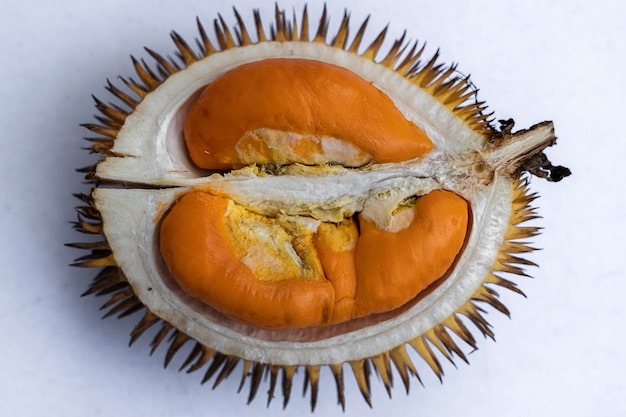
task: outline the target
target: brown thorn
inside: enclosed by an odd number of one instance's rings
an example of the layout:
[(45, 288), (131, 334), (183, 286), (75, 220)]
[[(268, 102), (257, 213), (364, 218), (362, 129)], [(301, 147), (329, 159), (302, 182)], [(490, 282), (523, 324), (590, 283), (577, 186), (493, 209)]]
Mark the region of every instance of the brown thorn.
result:
[[(516, 256), (513, 255), (509, 253), (505, 253), (501, 255), (503, 256), (499, 259), (500, 262), (508, 264), (516, 264), (534, 267), (538, 267), (539, 266), (535, 263), (526, 259)], [(505, 243), (505, 249), (507, 245)]]
[(219, 352), (212, 355), (212, 359), (211, 363), (206, 372), (201, 382), (203, 384), (209, 381), (218, 370), (223, 366), (227, 359), (227, 356)]
[(439, 73), (440, 65), (436, 65), (437, 60), (439, 56), (439, 50), (437, 50), (430, 60), (426, 64), (423, 68), (420, 69), (416, 76), (420, 78), (419, 86), (424, 89), (426, 89), (432, 81)]
[(108, 105), (101, 101), (95, 95), (91, 95), (96, 104), (96, 108), (104, 115), (114, 121), (119, 125), (123, 125), (129, 113), (113, 105)]
[(442, 381), (442, 377), (444, 373), (440, 363), (438, 359), (430, 347), (427, 341), (426, 342), (426, 337), (422, 335), (408, 342), (424, 360), (429, 366), (438, 378), (441, 383)]
[(349, 361), (349, 364), (352, 370), (358, 385), (360, 391), (364, 399), (371, 409), (372, 408), (369, 374), (369, 364), (367, 359)]
[(299, 31), (297, 18), (295, 8), (293, 9), (292, 20), (292, 32), (291, 41), (292, 41), (296, 42), (300, 40), (300, 35)]
[(115, 139), (117, 135), (118, 131), (118, 129), (103, 126), (95, 124), (89, 123), (84, 123), (86, 124), (81, 124), (82, 127), (86, 128), (95, 133), (103, 135), (113, 139)]
[(136, 100), (114, 85), (113, 85), (111, 81), (107, 79), (107, 85), (105, 88), (129, 107), (133, 109), (138, 105), (140, 101)]
[(343, 363), (338, 363), (340, 364), (335, 364), (329, 365), (330, 368), (335, 380), (337, 392), (337, 401), (341, 406), (343, 411), (345, 411), (345, 397), (344, 392), (345, 388), (343, 376)]
[(216, 389), (219, 385), (231, 375), (240, 360), (239, 358), (228, 356), (226, 362), (222, 368), (215, 381), (211, 389)]
[(160, 321), (160, 318), (153, 313), (149, 309), (145, 309), (147, 310), (142, 318), (133, 329), (130, 334), (129, 346), (132, 346), (138, 339), (141, 335), (151, 327)]
[(71, 194), (76, 198), (89, 205), (92, 206), (94, 205), (94, 200), (92, 194), (76, 193)]
[[(466, 120), (470, 120), (474, 117), (481, 119), (485, 116), (480, 113), (485, 109), (478, 102), (471, 102), (462, 106), (458, 106), (454, 108), (455, 115), (460, 118)], [(472, 95), (475, 95), (475, 92), (472, 92)]]
[(498, 295), (496, 291), (485, 286), (482, 286), (477, 292), (478, 294), (473, 299), (476, 301), (480, 301), (484, 302), (488, 304), (500, 312), (510, 318), (510, 312), (506, 306), (498, 299)]
[(516, 226), (513, 231), (507, 232), (506, 238), (510, 240), (515, 239), (523, 239), (531, 237), (537, 236), (542, 228), (538, 227), (522, 227)]
[(311, 413), (315, 410), (317, 402), (318, 396), (319, 381), (320, 367), (319, 365), (307, 365), (306, 368), (306, 376), (309, 383), (311, 387), (311, 395), (310, 399)]
[(239, 39), (239, 45), (245, 46), (253, 44), (248, 31), (242, 18), (237, 9), (233, 5), (233, 10), (235, 17), (237, 21), (236, 33)]
[(222, 51), (226, 49), (230, 49), (236, 47), (237, 45), (235, 42), (231, 32), (229, 28), (221, 14), (218, 14), (218, 18), (220, 23), (222, 33), (225, 44), (222, 48)]
[(476, 97), (476, 91), (472, 86), (469, 80), (469, 77), (466, 77), (458, 82), (458, 83), (454, 88), (454, 94), (450, 94), (450, 96), (445, 102), (446, 105), (454, 105), (455, 109), (463, 103), (464, 103), (473, 97)]
[(247, 404), (250, 404), (254, 399), (258, 391), (263, 375), (266, 370), (266, 365), (258, 362), (256, 362), (253, 366), (252, 372), (250, 389)]
[(185, 66), (189, 66), (198, 60), (194, 52), (183, 38), (176, 32), (172, 30), (170, 36), (178, 50), (180, 57), (185, 65)]
[(99, 144), (108, 145), (114, 143), (114, 139), (109, 138), (97, 137), (85, 137), (84, 140), (95, 143)]
[(495, 275), (496, 274), (492, 274), (493, 278), (494, 279), (487, 281), (489, 282), (499, 286), (507, 289), (525, 297), (527, 297), (526, 296), (522, 290), (520, 290), (514, 282), (508, 280)]
[(481, 313), (485, 311), (482, 309), (473, 302), (475, 300), (470, 300), (470, 302), (466, 303), (466, 307), (463, 312), (468, 319), (472, 322), (485, 337), (489, 337), (490, 339), (495, 340), (495, 336), (491, 327)]
[(182, 332), (177, 330), (174, 334), (175, 336), (170, 345), (166, 353), (164, 363), (164, 367), (167, 368), (167, 367), (175, 355), (180, 349), (187, 341), (191, 340), (189, 336), (188, 336)]
[(440, 340), (435, 332), (434, 328), (430, 328), (424, 335), (426, 337), (427, 341), (439, 351), (452, 365), (456, 367), (456, 365), (448, 349), (443, 345), (441, 340)]
[(130, 315), (142, 310), (146, 308), (144, 304), (137, 298), (133, 297), (134, 298), (127, 301), (123, 307), (121, 305), (118, 310), (116, 306), (116, 311), (112, 314), (116, 314), (121, 311), (117, 317), (121, 319), (122, 318)]
[(531, 276), (525, 272), (522, 268), (512, 265), (504, 263), (502, 263), (497, 260), (494, 266), (495, 269), (500, 272), (504, 272), (524, 277), (531, 278)]
[(216, 49), (211, 42), (199, 18), (197, 18), (197, 24), (198, 32), (200, 36), (200, 40), (198, 42), (201, 48), (202, 53), (205, 57), (210, 55), (216, 52)]
[(97, 209), (90, 205), (91, 206), (84, 206), (76, 207), (76, 210), (83, 216), (88, 219), (101, 222), (102, 220), (101, 214)]
[(85, 242), (71, 243), (65, 244), (65, 246), (79, 249), (94, 250), (110, 250), (110, 245), (109, 247), (108, 241), (104, 240), (105, 241), (93, 242)]
[(533, 213), (523, 214), (519, 213), (521, 214), (518, 214), (512, 219), (511, 224), (516, 225), (526, 222), (538, 219), (541, 219), (542, 217)]
[(267, 407), (269, 408), (270, 405), (272, 400), (274, 399), (274, 395), (278, 377), (278, 373), (281, 367), (273, 365), (269, 365), (270, 381), (270, 386), (268, 390)]
[(425, 44), (423, 44), (419, 51), (418, 49), (417, 51), (418, 41), (415, 41), (407, 54), (400, 64), (397, 65), (395, 71), (407, 77), (411, 74), (411, 68), (415, 68), (419, 66), (419, 59), (423, 52), (425, 48)]
[(331, 42), (330, 45), (334, 47), (340, 48), (345, 50), (347, 46), (348, 39), (349, 33), (349, 26), (350, 16), (347, 10), (344, 10), (344, 14), (339, 28), (335, 36)]
[(309, 36), (309, 22), (307, 5), (305, 4), (304, 8), (303, 8), (301, 24), (301, 30), (299, 40), (301, 41), (308, 42), (310, 41)]
[(229, 48), (227, 43), (226, 36), (223, 31), (219, 21), (218, 19), (214, 19), (213, 21), (214, 31), (215, 34), (217, 39), (217, 45), (220, 51), (223, 51)]
[(118, 315), (118, 318), (122, 318), (131, 314), (145, 307), (137, 297), (134, 294), (121, 301), (105, 314), (102, 318), (107, 318), (111, 316)]
[(362, 55), (373, 61), (375, 61), (377, 55), (385, 39), (388, 29), (387, 25), (379, 34), (377, 37), (370, 45)]
[(471, 333), (465, 325), (459, 316), (459, 314), (455, 314), (445, 319), (442, 325), (444, 325), (449, 329), (462, 340), (471, 347), (475, 350), (477, 349), (476, 341)]
[(391, 369), (390, 358), (388, 352), (385, 352), (370, 359), (375, 369), (382, 381), (390, 399), (391, 397), (391, 389), (393, 386), (393, 374)]
[(393, 69), (395, 65), (399, 59), (406, 49), (408, 47), (404, 43), (406, 35), (406, 29), (400, 38), (396, 40), (386, 55), (381, 62), (381, 64), (391, 69)]
[(163, 57), (163, 56), (148, 48), (144, 48), (149, 55), (155, 60), (159, 67), (163, 69), (163, 70), (168, 76), (173, 74), (179, 71), (179, 68), (175, 67), (172, 63)]
[(82, 233), (95, 234), (103, 234), (103, 227), (102, 223), (92, 223), (83, 218), (82, 214), (79, 212), (77, 212), (77, 221), (73, 222), (75, 229)]
[(241, 378), (240, 383), (238, 388), (238, 392), (242, 392), (240, 391), (242, 390), (246, 380), (250, 374), (250, 367), (252, 366), (252, 362), (247, 360), (244, 360)]
[(264, 24), (263, 26), (261, 15), (259, 10), (255, 9), (253, 12), (255, 23), (258, 41), (258, 43), (261, 43), (267, 41), (267, 39), (264, 30)]
[(453, 109), (455, 113), (460, 109), (462, 104), (468, 101), (476, 96), (476, 91), (471, 89), (469, 86), (459, 89), (455, 96), (451, 96), (444, 104), (449, 105), (455, 107)]
[(103, 310), (108, 308), (116, 304), (129, 297), (135, 296), (134, 295), (134, 290), (129, 286), (122, 291), (120, 291), (113, 295), (105, 304), (101, 306), (100, 310)]
[[(76, 170), (79, 172), (85, 172), (85, 176), (84, 178), (88, 183), (93, 184), (97, 186), (101, 182), (99, 178), (96, 175), (96, 170), (97, 164), (95, 164), (90, 167), (85, 167), (86, 171), (84, 171)], [(100, 220), (99, 217), (98, 220)]]
[(327, 33), (329, 25), (329, 21), (326, 4), (324, 4), (322, 15), (319, 24), (318, 29), (313, 41), (315, 42), (326, 43)]
[(108, 251), (104, 251), (104, 253), (95, 252), (90, 255), (87, 255), (79, 258), (70, 266), (95, 268), (104, 267), (112, 267), (117, 266), (113, 254)]
[(399, 374), (405, 387), (406, 393), (409, 393), (410, 385), (409, 372), (419, 378), (416, 370), (411, 359), (410, 358), (407, 353), (404, 345), (401, 345), (389, 351), (391, 359)]
[(291, 38), (288, 32), (288, 25), (286, 19), (285, 12), (279, 8), (278, 3), (275, 3), (275, 33), (273, 39), (280, 42), (283, 42)]
[(137, 74), (149, 91), (153, 91), (155, 89), (161, 84), (161, 80), (157, 78), (156, 74), (152, 71), (144, 60), (139, 61), (132, 56), (131, 57), (135, 70)]
[(125, 288), (129, 285), (126, 279), (118, 267), (106, 267), (96, 276), (88, 290), (83, 293), (82, 296), (94, 294), (99, 295), (110, 294), (110, 293), (119, 291)]
[(144, 86), (135, 81), (133, 78), (129, 78), (128, 80), (123, 77), (119, 76), (121, 77), (118, 77), (128, 88), (136, 94), (142, 99), (149, 93), (148, 89)]
[(469, 363), (464, 353), (458, 346), (454, 341), (446, 329), (446, 327), (442, 325), (437, 325), (439, 326), (435, 326), (434, 331), (439, 340), (441, 341), (448, 351), (455, 354), (460, 358), (466, 363)]
[[(196, 346), (194, 347), (194, 351), (199, 348), (201, 355), (193, 365), (191, 365), (187, 371), (187, 373), (191, 373), (196, 371), (203, 367), (210, 360), (211, 360), (216, 353), (215, 350), (209, 348), (203, 345), (198, 342)], [(197, 354), (194, 356), (196, 357), (199, 355)]]
[(104, 117), (99, 115), (95, 115), (96, 120), (97, 120), (105, 126), (112, 129), (119, 130), (121, 126), (121, 124), (107, 117)]
[[(114, 156), (114, 154), (111, 150), (113, 146), (113, 140), (109, 140), (108, 142), (97, 143), (89, 147), (83, 147), (82, 149), (91, 151), (89, 152), (92, 153), (97, 153), (102, 155), (113, 156)], [(86, 177), (88, 179), (92, 179), (87, 177)]]
[[(203, 345), (196, 341), (193, 348), (192, 349), (183, 363), (178, 370), (179, 370), (179, 372), (190, 366), (192, 362), (198, 358), (204, 352), (204, 348)], [(186, 372), (188, 373), (193, 372), (191, 369)]]
[(448, 97), (443, 100), (443, 104), (454, 109), (458, 108), (460, 105), (476, 95), (476, 90), (472, 88), (472, 85), (469, 80), (469, 76), (464, 78), (456, 78), (454, 84), (448, 85)]
[(358, 50), (362, 43), (366, 28), (367, 28), (370, 17), (371, 16), (367, 16), (361, 25), (350, 46), (347, 50), (349, 52), (356, 54), (358, 54)]
[(154, 338), (151, 344), (151, 348), (150, 355), (153, 355), (156, 350), (163, 341), (167, 335), (173, 328), (173, 326), (167, 322), (166, 321), (162, 321), (162, 327)]
[(293, 381), (293, 377), (297, 368), (294, 366), (282, 366), (282, 384), (283, 404), (283, 408), (286, 408), (290, 398)]
[(443, 69), (443, 66), (441, 71), (433, 82), (430, 87), (432, 91), (434, 96), (441, 99), (448, 93), (450, 89), (459, 79), (456, 77), (450, 78), (456, 71), (456, 64), (451, 64), (447, 69)]

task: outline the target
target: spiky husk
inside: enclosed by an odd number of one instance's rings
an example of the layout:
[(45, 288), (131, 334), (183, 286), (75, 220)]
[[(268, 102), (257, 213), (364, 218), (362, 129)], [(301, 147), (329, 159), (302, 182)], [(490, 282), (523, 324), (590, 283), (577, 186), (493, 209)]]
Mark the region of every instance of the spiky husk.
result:
[(379, 54), (387, 34), (387, 28), (381, 31), (369, 46), (364, 46), (363, 42), (369, 19), (365, 19), (349, 43), (350, 14), (344, 15), (337, 33), (332, 36), (328, 35), (329, 21), (325, 7), (313, 38), (306, 5), (299, 21), (295, 15), (289, 20), (285, 12), (276, 7), (274, 22), (269, 25), (269, 35), (266, 30), (258, 10), (254, 11), (255, 30), (256, 40), (252, 37), (238, 11), (234, 9), (237, 24), (231, 31), (221, 16), (213, 22), (217, 45), (212, 44), (201, 21), (197, 21), (199, 36), (196, 40), (197, 48), (192, 48), (177, 32), (172, 32), (171, 37), (177, 49), (175, 58), (163, 56), (148, 48), (144, 48), (154, 63), (149, 64), (143, 59), (131, 58), (138, 79), (120, 77), (126, 89), (116, 86), (108, 80), (106, 89), (122, 103), (118, 104), (106, 104), (94, 96), (96, 107), (101, 114), (96, 117), (100, 123), (91, 123), (82, 125), (99, 136), (86, 139), (95, 142), (88, 148), (93, 152), (109, 156), (118, 132), (127, 117), (146, 96), (160, 86), (167, 78), (200, 60), (225, 50), (267, 42), (297, 41), (322, 43), (374, 61), (396, 72), (427, 92), (450, 110), (476, 132), (485, 135), (491, 135), (496, 131), (491, 124), (493, 120), (484, 102), (478, 101), (476, 89), (467, 76), (460, 75), (455, 64), (449, 66), (438, 62), (439, 52), (435, 53), (429, 60), (423, 61), (425, 44), (405, 40), (405, 34), (396, 40), (386, 54)]
[[(96, 107), (99, 111), (98, 122), (83, 125), (98, 136), (85, 138), (93, 143), (88, 150), (106, 156), (111, 155), (115, 139), (126, 118), (146, 96), (160, 86), (168, 77), (202, 59), (225, 50), (265, 42), (297, 41), (322, 43), (368, 58), (398, 73), (429, 93), (475, 131), (487, 138), (496, 132), (484, 103), (477, 100), (476, 90), (467, 77), (458, 74), (454, 65), (446, 66), (438, 62), (438, 53), (423, 63), (424, 44), (405, 41), (405, 35), (395, 41), (387, 53), (379, 54), (387, 32), (386, 27), (369, 46), (362, 46), (369, 19), (361, 24), (355, 36), (349, 41), (350, 16), (345, 13), (336, 34), (328, 36), (329, 19), (325, 8), (316, 29), (309, 24), (309, 16), (305, 6), (300, 19), (287, 17), (285, 12), (276, 7), (274, 21), (267, 32), (258, 11), (254, 12), (255, 40), (238, 12), (234, 10), (237, 23), (231, 31), (221, 16), (213, 22), (217, 46), (211, 42), (203, 25), (198, 21), (199, 36), (194, 49), (175, 31), (171, 36), (177, 49), (175, 58), (165, 57), (147, 48), (146, 52), (154, 61), (152, 65), (132, 57), (132, 61), (138, 80), (121, 78), (124, 88), (107, 81), (107, 90), (119, 100), (119, 104), (107, 104), (94, 97)], [(477, 348), (475, 337), (465, 323), (471, 323), (482, 335), (493, 339), (494, 333), (484, 314), (485, 303), (508, 316), (509, 312), (493, 286), (498, 286), (523, 295), (521, 290), (502, 274), (527, 276), (522, 267), (535, 265), (519, 256), (535, 250), (523, 240), (537, 234), (538, 228), (521, 225), (537, 217), (531, 203), (537, 196), (528, 193), (528, 180), (518, 177), (514, 182), (514, 196), (509, 226), (492, 269), (470, 299), (453, 314), (418, 337), (379, 355), (345, 363), (327, 364), (336, 382), (338, 403), (345, 408), (344, 375), (346, 369), (350, 369), (366, 402), (371, 406), (371, 371), (378, 375), (389, 395), (393, 384), (394, 367), (408, 393), (411, 377), (421, 378), (407, 346), (411, 347), (440, 380), (444, 372), (440, 360), (445, 359), (453, 363), (458, 359), (468, 362), (463, 348), (454, 341), (455, 336), (473, 349)], [(73, 266), (102, 268), (85, 293), (109, 297), (102, 307), (106, 312), (104, 317), (115, 316), (124, 317), (142, 310), (144, 314), (132, 331), (130, 338), (131, 345), (150, 328), (159, 328), (151, 344), (151, 354), (164, 344), (167, 348), (164, 360), (166, 367), (185, 344), (192, 343), (193, 347), (180, 368), (189, 373), (205, 369), (202, 383), (213, 381), (213, 389), (233, 373), (238, 364), (242, 364), (240, 390), (248, 383), (248, 403), (255, 398), (263, 381), (269, 378), (268, 405), (272, 400), (280, 383), (284, 407), (289, 402), (297, 367), (255, 362), (224, 354), (201, 344), (146, 308), (139, 299), (118, 265), (103, 233), (102, 219), (90, 195), (79, 194), (83, 205), (77, 208), (78, 218), (74, 225), (78, 232), (103, 236), (104, 240), (93, 243), (75, 243), (69, 245), (91, 253), (76, 260)], [(309, 392), (312, 410), (316, 407), (321, 365), (304, 365), (304, 392)], [(94, 185), (99, 185), (94, 166), (80, 169)]]

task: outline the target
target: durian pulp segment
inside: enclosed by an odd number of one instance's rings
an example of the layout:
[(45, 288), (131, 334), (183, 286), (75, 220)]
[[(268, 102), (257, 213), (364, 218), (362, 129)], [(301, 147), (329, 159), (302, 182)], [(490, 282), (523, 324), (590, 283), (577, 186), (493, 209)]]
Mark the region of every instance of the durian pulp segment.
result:
[(138, 104), (135, 112), (129, 115), (117, 135), (112, 151), (117, 156), (111, 156), (98, 163), (96, 174), (101, 179), (125, 182), (170, 186), (194, 185), (203, 181), (199, 178), (207, 174), (196, 169), (186, 156), (182, 134), (182, 124), (187, 110), (202, 88), (223, 73), (241, 64), (257, 60), (282, 57), (312, 59), (345, 67), (371, 82), (389, 96), (405, 116), (424, 130), (436, 148), (442, 152), (454, 155), (470, 150), (479, 151), (484, 147), (485, 138), (472, 129), (428, 93), (407, 81), (403, 76), (366, 58), (321, 43), (307, 42), (266, 42), (223, 51), (196, 62), (184, 70), (173, 74)]
[(155, 245), (159, 220), (167, 210), (168, 204), (188, 190), (184, 188), (159, 190), (121, 189), (95, 189), (94, 194), (96, 207), (102, 213), (104, 228), (117, 263), (123, 270), (138, 297), (156, 315), (167, 318), (171, 324), (208, 347), (228, 355), (233, 355), (248, 360), (279, 365), (320, 365), (345, 362), (374, 356), (414, 339), (457, 311), (472, 295), (490, 272), (509, 224), (514, 183), (508, 177), (498, 177), (488, 187), (484, 187), (469, 198), (472, 208), (474, 226), (465, 248), (455, 268), (447, 279), (419, 302), (400, 315), (356, 330), (334, 334), (331, 329), (319, 334), (319, 340), (298, 341), (298, 336), (283, 332), (279, 341), (273, 331), (258, 331), (236, 324), (195, 301), (180, 291), (176, 291), (161, 262), (160, 255)]

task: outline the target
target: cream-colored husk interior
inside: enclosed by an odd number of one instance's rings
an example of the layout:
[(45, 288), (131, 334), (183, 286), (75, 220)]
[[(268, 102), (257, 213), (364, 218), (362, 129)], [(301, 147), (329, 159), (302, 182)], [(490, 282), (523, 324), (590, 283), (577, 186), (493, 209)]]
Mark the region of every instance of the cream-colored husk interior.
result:
[(155, 229), (168, 204), (186, 191), (182, 189), (143, 190), (95, 189), (96, 206), (102, 214), (107, 235), (116, 260), (133, 286), (138, 296), (150, 310), (169, 321), (184, 332), (202, 343), (223, 353), (265, 363), (296, 365), (337, 363), (373, 356), (393, 348), (418, 336), (451, 315), (468, 300), (490, 270), (507, 228), (511, 212), (512, 185), (509, 179), (499, 178), (489, 187), (477, 193), (471, 200), (474, 216), (473, 232), (456, 267), (448, 279), (413, 307), (397, 317), (353, 332), (314, 342), (280, 342), (264, 340), (242, 334), (214, 321), (193, 309), (163, 282), (159, 268), (160, 256), (154, 248)]
[(174, 74), (141, 102), (119, 131), (112, 152), (124, 157), (109, 157), (100, 162), (97, 168), (97, 177), (105, 179), (146, 184), (167, 185), (192, 185), (203, 181), (186, 158), (182, 143), (182, 128), (185, 112), (192, 100), (204, 86), (228, 70), (244, 63), (265, 59), (282, 57), (313, 59), (345, 67), (369, 81), (389, 95), (406, 117), (413, 121), (425, 131), (438, 150), (455, 153), (468, 149), (480, 150), (485, 139), (470, 128), (433, 97), (408, 81), (401, 75), (367, 59), (342, 50), (318, 43), (298, 42), (266, 42), (258, 44), (231, 49), (212, 55), (193, 64), (184, 70)]
[[(279, 365), (332, 364), (374, 356), (414, 339), (452, 314), (468, 300), (490, 271), (506, 230), (511, 213), (512, 183), (508, 176), (480, 177), (473, 174), (472, 167), (484, 145), (484, 139), (433, 98), (398, 74), (365, 58), (320, 43), (266, 42), (255, 45), (231, 49), (201, 60), (170, 77), (139, 104), (118, 133), (111, 156), (99, 163), (96, 174), (99, 178), (119, 182), (172, 187), (163, 190), (144, 189), (96, 188), (94, 194), (96, 207), (102, 214), (105, 233), (117, 262), (140, 299), (149, 309), (201, 343), (222, 353), (254, 361)], [(159, 221), (174, 201), (192, 188), (229, 198), (250, 210), (269, 216), (280, 214), (305, 216), (324, 221), (337, 221), (356, 212), (386, 229), (394, 229), (392, 214), (403, 199), (438, 189), (452, 190), (470, 202), (473, 215), (473, 226), (465, 248), (450, 276), (427, 296), (401, 314), (382, 322), (317, 341), (297, 342), (274, 341), (242, 333), (191, 306), (180, 292), (172, 291), (163, 277), (163, 265), (155, 242)], [(182, 125), (186, 111), (202, 87), (229, 69), (247, 62), (276, 57), (294, 57), (320, 60), (345, 67), (360, 75), (388, 94), (406, 117), (423, 128), (436, 147), (425, 158), (398, 163), (374, 165), (355, 170), (338, 167), (323, 169), (295, 165), (279, 175), (261, 175), (254, 167), (223, 175), (206, 173), (195, 168), (187, 158), (182, 137)]]

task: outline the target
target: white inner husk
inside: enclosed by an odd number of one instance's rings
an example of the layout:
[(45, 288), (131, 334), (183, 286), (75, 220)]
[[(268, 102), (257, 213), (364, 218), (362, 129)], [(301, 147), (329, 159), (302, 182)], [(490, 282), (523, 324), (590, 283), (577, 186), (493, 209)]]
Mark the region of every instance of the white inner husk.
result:
[[(176, 187), (162, 190), (99, 188), (94, 191), (96, 206), (103, 216), (104, 230), (116, 260), (141, 300), (152, 311), (198, 341), (225, 354), (260, 362), (281, 365), (299, 365), (338, 363), (374, 356), (413, 339), (451, 315), (468, 300), (490, 271), (510, 218), (512, 187), (509, 177), (496, 175), (492, 182), (482, 183), (471, 173), (472, 162), (485, 140), (429, 95), (387, 68), (349, 53), (317, 43), (268, 42), (229, 50), (204, 59), (173, 75), (140, 103), (118, 134), (112, 152), (125, 156), (107, 158), (98, 165), (97, 177), (116, 181)], [(409, 196), (425, 194), (435, 189), (449, 189), (464, 197), (471, 204), (473, 228), (464, 251), (449, 277), (432, 292), (402, 314), (382, 322), (317, 341), (298, 342), (270, 340), (243, 333), (193, 305), (185, 295), (171, 289), (171, 282), (166, 280), (157, 244), (158, 222), (175, 199), (189, 191), (190, 187), (229, 197), (239, 204), (264, 215), (288, 214), (310, 216), (323, 221), (336, 221), (357, 211), (383, 228), (394, 228), (392, 213), (400, 201)], [(423, 159), (391, 164), (376, 165), (358, 170), (335, 168), (315, 174), (311, 168), (296, 166), (291, 174), (262, 176), (251, 168), (233, 174), (205, 176), (187, 160), (182, 137), (182, 123), (186, 110), (200, 89), (227, 70), (247, 62), (276, 57), (296, 57), (314, 59), (346, 67), (374, 84), (390, 96), (404, 115), (425, 130), (437, 149)]]
[(309, 58), (342, 66), (368, 80), (390, 96), (407, 118), (413, 121), (424, 130), (437, 149), (453, 153), (482, 148), (484, 139), (455, 116), (430, 95), (407, 81), (404, 77), (378, 64), (350, 53), (318, 43), (294, 42), (268, 42), (255, 45), (231, 49), (208, 57), (173, 75), (140, 103), (133, 114), (129, 116), (117, 136), (112, 152), (129, 157), (110, 157), (98, 164), (97, 177), (121, 181), (172, 186), (202, 183), (203, 179), (198, 177), (191, 163), (184, 156), (182, 133), (182, 125), (186, 107), (203, 87), (225, 72), (244, 63), (270, 58)]

